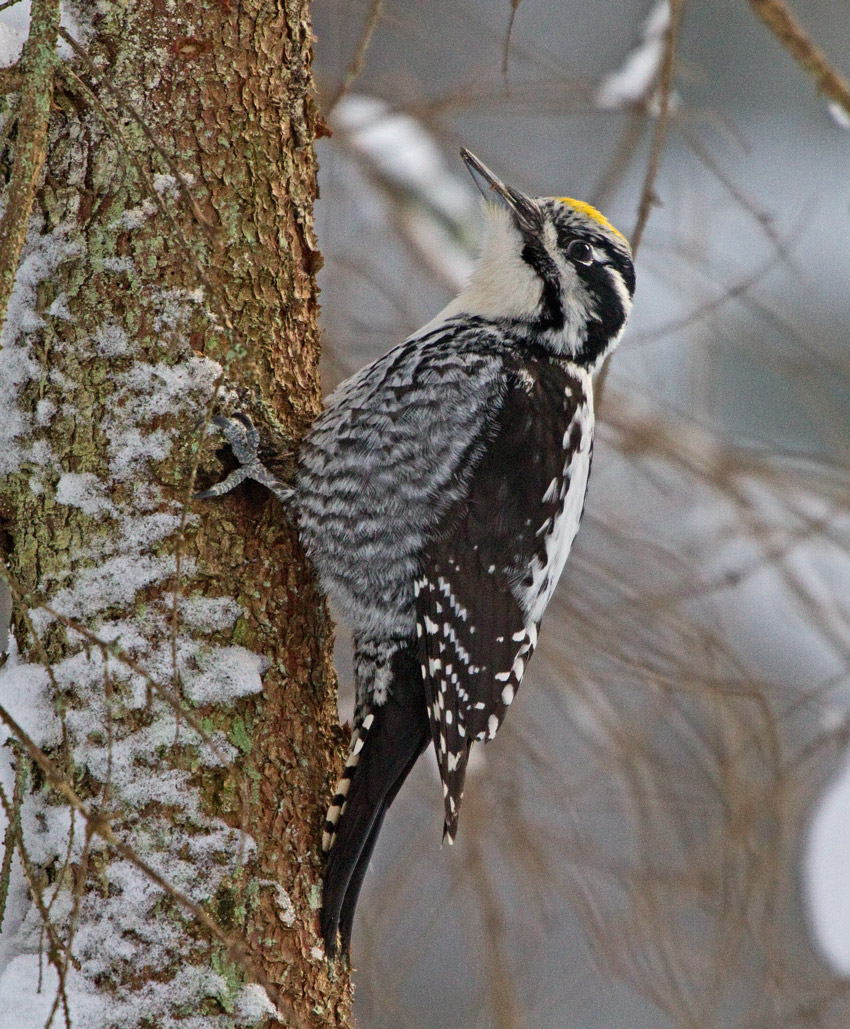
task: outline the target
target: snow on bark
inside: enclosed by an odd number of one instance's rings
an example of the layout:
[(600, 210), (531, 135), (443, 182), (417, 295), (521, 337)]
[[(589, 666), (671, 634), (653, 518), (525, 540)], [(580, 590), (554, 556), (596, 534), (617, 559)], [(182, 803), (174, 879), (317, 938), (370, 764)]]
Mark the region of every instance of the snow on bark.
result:
[[(73, 762), (75, 789), (82, 783), (93, 807), (107, 812), (115, 835), (182, 895), (201, 905), (209, 904), (254, 853), (250, 835), (206, 814), (198, 782), (204, 771), (233, 763), (239, 752), (220, 731), (197, 731), (156, 686), (172, 691), (189, 712), (198, 705), (226, 705), (261, 690), (265, 660), (242, 647), (217, 643), (216, 634), (230, 630), (243, 610), (234, 598), (192, 595), (193, 562), (182, 560), (183, 595), (173, 595), (181, 507), (151, 473), (158, 463), (170, 459), (180, 441), (175, 415), (190, 423), (203, 417), (222, 369), (214, 362), (194, 355), (168, 364), (134, 360), (128, 333), (106, 315), (102, 326), (74, 344), (74, 361), (109, 361), (110, 399), (92, 425), (79, 382), (44, 361), (38, 288), (80, 250), (67, 224), (49, 231), (34, 217), (10, 304), (0, 352), (0, 463), (4, 476), (26, 471), (32, 492), (47, 503), (58, 530), (69, 535), (65, 562), (44, 568), (36, 592), (46, 601), (27, 612), (37, 639), (27, 639), (25, 657), (14, 639), (0, 674), (0, 703), (43, 751), (63, 743)], [(138, 1025), (140, 1010), (159, 1028), (255, 1025), (273, 1011), (264, 989), (200, 962), (195, 938), (181, 930), (187, 916), (158, 884), (132, 862), (118, 857), (47, 787), (26, 793), (21, 812), (22, 836), (55, 931), (70, 956), (61, 990), (56, 969), (45, 960), (43, 918), (29, 892), (20, 858), (14, 859), (0, 941), (0, 1008), (6, 1029), (41, 1029), (54, 1011), (54, 1026), (69, 1018), (74, 1029), (113, 1029)], [(60, 415), (85, 431), (97, 430), (108, 441), (99, 471), (63, 467), (50, 442), (51, 424)], [(170, 288), (148, 298), (163, 326), (179, 333), (202, 297)], [(0, 746), (0, 783), (9, 799), (22, 749)], [(45, 394), (31, 416), (20, 401), (23, 389), (42, 382)], [(75, 876), (84, 861), (99, 882), (75, 893)], [(103, 645), (57, 623), (57, 615), (83, 624)], [(48, 666), (44, 649), (47, 639), (65, 655)], [(71, 319), (67, 304), (45, 317)], [(181, 617), (172, 636), (174, 603)], [(3, 726), (0, 741), (9, 745), (11, 733)]]

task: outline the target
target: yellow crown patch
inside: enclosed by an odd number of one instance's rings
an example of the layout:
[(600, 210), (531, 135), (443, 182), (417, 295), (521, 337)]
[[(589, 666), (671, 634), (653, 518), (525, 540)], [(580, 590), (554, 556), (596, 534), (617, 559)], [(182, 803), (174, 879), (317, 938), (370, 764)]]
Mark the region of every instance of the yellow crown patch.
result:
[(558, 201), (569, 206), (611, 231), (617, 236), (627, 242), (625, 236), (611, 224), (609, 220), (596, 209), (586, 202), (567, 197), (559, 197)]

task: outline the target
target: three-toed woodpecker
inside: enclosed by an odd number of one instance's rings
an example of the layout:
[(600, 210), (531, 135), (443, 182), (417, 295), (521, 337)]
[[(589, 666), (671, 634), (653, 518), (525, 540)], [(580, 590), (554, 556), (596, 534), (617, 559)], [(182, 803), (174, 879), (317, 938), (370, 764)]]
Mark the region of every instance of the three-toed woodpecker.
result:
[(632, 302), (634, 275), (629, 242), (591, 205), (568, 198), (529, 198), (501, 181), (466, 149), (461, 155), (489, 204), (481, 254), (466, 289), (430, 323), (336, 389), (300, 447), (296, 480), (290, 488), (277, 481), (257, 459), (257, 433), (247, 418), (217, 419), (242, 466), (204, 496), (221, 495), (248, 476), (267, 484), (293, 511), (304, 547), (339, 615), (353, 629), (356, 703), (349, 757), (324, 823), (323, 846), (327, 855), (321, 925), (328, 955), (349, 946), (356, 901), (385, 813), (423, 749), (433, 740), (443, 786), (445, 838), (455, 839), (469, 753), (474, 742), (493, 739), (518, 689), (538, 638), (539, 626), (579, 527), (590, 469), (594, 421), (592, 375), (622, 335)]

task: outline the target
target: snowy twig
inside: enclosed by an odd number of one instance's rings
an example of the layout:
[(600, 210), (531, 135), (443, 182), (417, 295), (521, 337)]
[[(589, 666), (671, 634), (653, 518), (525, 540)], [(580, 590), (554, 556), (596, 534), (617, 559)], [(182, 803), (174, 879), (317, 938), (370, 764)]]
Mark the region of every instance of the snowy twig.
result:
[(6, 195), (6, 206), (0, 226), (0, 328), (5, 321), (7, 309), (25, 240), (36, 186), (44, 161), (56, 59), (55, 52), (60, 14), (60, 0), (34, 0), (31, 10), (31, 27), (21, 60), (23, 71), (19, 117), (19, 133), (15, 148), (15, 158)]
[(750, 6), (802, 68), (814, 78), (818, 89), (850, 115), (850, 84), (833, 67), (822, 52), (805, 32), (782, 0), (749, 0)]
[(684, 0), (670, 0), (670, 23), (667, 31), (664, 55), (660, 76), (660, 107), (655, 129), (652, 146), (639, 204), (637, 220), (631, 242), (633, 253), (637, 253), (652, 206), (657, 202), (654, 187), (668, 128), (676, 47)]

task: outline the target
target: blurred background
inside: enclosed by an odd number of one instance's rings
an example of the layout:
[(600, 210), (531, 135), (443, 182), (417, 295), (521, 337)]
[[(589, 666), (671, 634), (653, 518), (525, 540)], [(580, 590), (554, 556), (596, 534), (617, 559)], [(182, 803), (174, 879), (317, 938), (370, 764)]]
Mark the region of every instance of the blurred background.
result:
[[(364, 888), (354, 939), (357, 1023), (363, 1028), (842, 1027), (850, 1017), (850, 783), (844, 778), (850, 707), (850, 344), (850, 118), (823, 98), (744, 0), (706, 0), (684, 6), (653, 205), (638, 251), (635, 314), (603, 382), (594, 465), (585, 518), (520, 696), (496, 741), (474, 751), (458, 842), (440, 851), (441, 800), (433, 758), (423, 759), (391, 812)], [(459, 289), (474, 257), (480, 216), (478, 196), (457, 155), (463, 143), (511, 184), (537, 195), (569, 195), (593, 202), (628, 236), (634, 229), (662, 104), (658, 85), (671, 11), (657, 0), (440, 0), (420, 5), (391, 0), (315, 0), (316, 67), (322, 113), (333, 135), (319, 143), (321, 199), (318, 205), (326, 389), (430, 319)], [(793, 12), (839, 71), (850, 75), (850, 6), (828, 0), (794, 0)], [(338, 644), (343, 718), (352, 706), (347, 641)]]

